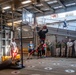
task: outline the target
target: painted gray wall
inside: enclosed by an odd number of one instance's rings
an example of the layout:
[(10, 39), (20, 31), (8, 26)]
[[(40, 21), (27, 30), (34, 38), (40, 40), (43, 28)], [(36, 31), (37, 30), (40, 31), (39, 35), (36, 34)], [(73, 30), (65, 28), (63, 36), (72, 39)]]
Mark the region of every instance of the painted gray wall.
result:
[(68, 37), (74, 40), (75, 38), (76, 40), (76, 31), (71, 31), (69, 30), (67, 34), (67, 30), (63, 29), (58, 29), (58, 30), (57, 32), (57, 28), (54, 28), (50, 27), (48, 28), (49, 30), (48, 35), (56, 35), (57, 37), (58, 42), (59, 41), (63, 40), (67, 37)]

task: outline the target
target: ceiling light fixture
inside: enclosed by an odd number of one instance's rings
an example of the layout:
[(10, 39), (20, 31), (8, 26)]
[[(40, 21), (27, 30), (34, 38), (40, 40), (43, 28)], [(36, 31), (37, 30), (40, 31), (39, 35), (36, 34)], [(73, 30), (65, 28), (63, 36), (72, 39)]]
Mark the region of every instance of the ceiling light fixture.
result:
[(57, 3), (57, 0), (53, 0), (55, 1), (50, 1), (46, 3), (51, 4)]
[(7, 6), (3, 8), (4, 10), (12, 8), (10, 7), (12, 6)]
[(69, 4), (65, 5), (67, 6), (71, 6), (76, 4), (76, 3), (71, 3)]
[(38, 6), (43, 6), (43, 4), (37, 4), (39, 5), (35, 5)]
[(29, 0), (25, 1), (23, 1), (22, 4), (27, 4), (32, 2)]
[(62, 8), (62, 6), (57, 6), (59, 7), (54, 7), (54, 9)]

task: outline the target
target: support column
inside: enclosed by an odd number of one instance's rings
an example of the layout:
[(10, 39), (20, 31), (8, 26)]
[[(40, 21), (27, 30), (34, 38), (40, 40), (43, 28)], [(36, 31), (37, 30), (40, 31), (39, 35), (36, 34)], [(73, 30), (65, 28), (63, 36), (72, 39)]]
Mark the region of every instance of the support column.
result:
[(13, 10), (12, 13), (12, 25), (13, 37), (15, 36), (14, 33), (15, 35), (14, 28), (14, 19)]
[(22, 23), (20, 29), (21, 34), (20, 32), (21, 38), (21, 43), (20, 41), (21, 45), (21, 67), (23, 68), (24, 67), (23, 64), (23, 47), (22, 36)]
[[(36, 48), (37, 46), (39, 43), (38, 44), (39, 40), (37, 27), (35, 27), (34, 34), (34, 43)], [(36, 14), (34, 14), (34, 25), (36, 26), (37, 25)]]
[[(37, 38), (36, 35), (36, 28), (34, 28), (33, 33), (33, 41), (35, 45), (35, 48), (37, 43), (36, 38)], [(36, 24), (36, 14), (33, 15), (34, 21), (34, 27)]]
[(22, 35), (22, 31), (23, 19), (23, 15), (24, 7), (22, 10), (22, 22), (20, 28), (20, 35), (21, 35), (20, 39), (21, 51), (21, 67), (23, 68), (24, 67), (23, 64), (23, 46)]

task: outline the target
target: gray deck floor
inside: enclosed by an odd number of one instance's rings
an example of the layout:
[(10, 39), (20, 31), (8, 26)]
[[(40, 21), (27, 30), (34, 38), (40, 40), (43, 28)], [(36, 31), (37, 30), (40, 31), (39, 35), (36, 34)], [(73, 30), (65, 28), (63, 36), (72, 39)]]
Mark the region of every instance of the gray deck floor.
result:
[(0, 71), (0, 75), (76, 75), (76, 58), (47, 58), (37, 59), (35, 58), (31, 60), (30, 58), (30, 60), (26, 60), (26, 59), (25, 57), (24, 62), (25, 68), (18, 70), (7, 69), (3, 70)]

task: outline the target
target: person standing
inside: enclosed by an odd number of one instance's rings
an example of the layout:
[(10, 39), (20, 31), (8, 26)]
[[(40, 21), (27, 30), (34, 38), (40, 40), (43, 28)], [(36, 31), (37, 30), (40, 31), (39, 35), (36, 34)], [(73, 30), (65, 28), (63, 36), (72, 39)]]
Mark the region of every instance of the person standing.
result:
[(65, 55), (65, 44), (63, 40), (62, 39), (61, 46), (61, 57), (64, 57)]
[(45, 50), (47, 50), (46, 47), (47, 47), (45, 42), (43, 45), (43, 47), (45, 51), (45, 58), (46, 56), (47, 51)]
[(56, 55), (57, 57), (60, 56), (60, 49), (61, 45), (60, 42), (57, 42), (56, 45)]
[(67, 57), (67, 47), (68, 37), (66, 37), (64, 41), (65, 45), (65, 57)]
[(12, 41), (10, 45), (11, 49), (11, 53), (12, 59), (13, 61), (18, 53), (18, 50), (16, 42), (15, 43), (15, 38), (12, 38)]
[(67, 57), (71, 56), (70, 57), (72, 56), (72, 51), (73, 41), (72, 43), (70, 38), (69, 41), (67, 43)]
[(75, 56), (76, 58), (76, 41), (75, 39), (74, 44)]
[(32, 59), (32, 55), (34, 51), (34, 45), (31, 40), (30, 43), (28, 45), (28, 58), (27, 59), (29, 59), (29, 58)]
[(46, 52), (46, 56), (49, 57), (51, 56), (51, 52), (50, 43), (47, 43), (46, 46), (47, 51)]
[(39, 59), (40, 58), (42, 57), (42, 48), (43, 44), (39, 44), (37, 48), (37, 53), (38, 51), (37, 55)]

